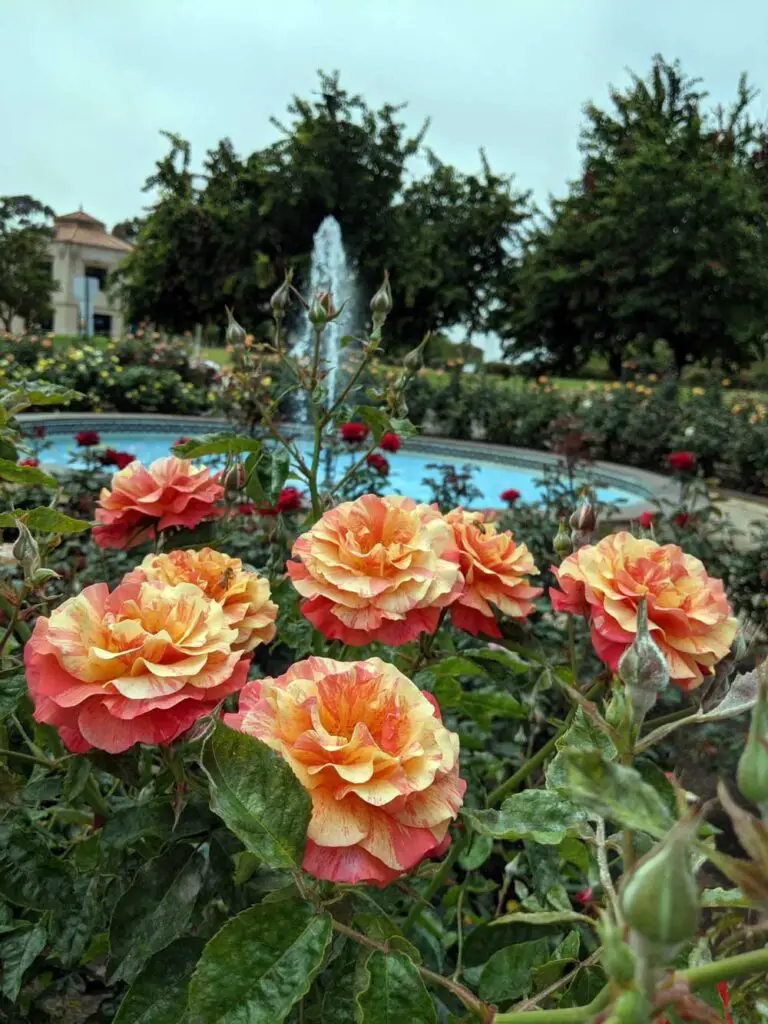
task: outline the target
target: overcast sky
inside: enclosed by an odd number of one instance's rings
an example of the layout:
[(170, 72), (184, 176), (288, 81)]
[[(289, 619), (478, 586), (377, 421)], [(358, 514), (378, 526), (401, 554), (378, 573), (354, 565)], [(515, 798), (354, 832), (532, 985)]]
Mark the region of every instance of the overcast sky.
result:
[(282, 113), (292, 93), (307, 95), (316, 86), (316, 69), (340, 69), (342, 85), (373, 103), (408, 101), (405, 118), (415, 129), (427, 115), (433, 120), (427, 140), (440, 157), (466, 170), (476, 169), (481, 145), (496, 170), (515, 173), (519, 187), (532, 188), (540, 203), (578, 171), (577, 139), (584, 100), (605, 101), (608, 83), (625, 83), (627, 66), (645, 74), (655, 51), (682, 59), (685, 72), (702, 77), (715, 102), (732, 100), (742, 69), (763, 92), (754, 109), (763, 118), (768, 110), (768, 4), (763, 0), (157, 0), (0, 0), (1, 73), (0, 100), (0, 194), (31, 193), (64, 214), (80, 206), (109, 223), (137, 214), (146, 201), (140, 187), (165, 146), (157, 131), (165, 127), (190, 139), (196, 160), (223, 136), (230, 136), (241, 154), (263, 146), (275, 138), (268, 116)]

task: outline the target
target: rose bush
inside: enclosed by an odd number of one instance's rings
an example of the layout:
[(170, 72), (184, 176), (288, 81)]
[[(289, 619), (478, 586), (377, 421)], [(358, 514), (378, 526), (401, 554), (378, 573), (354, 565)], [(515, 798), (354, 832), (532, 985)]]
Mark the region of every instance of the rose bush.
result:
[[(366, 462), (389, 432), (408, 437), (403, 398), (418, 368), (418, 349), (385, 384), (375, 411), (356, 403), (354, 374), (336, 399), (328, 399), (320, 342), (333, 301), (311, 301), (315, 346), (308, 364), (283, 354), (282, 370), (306, 396), (315, 439), (308, 453), (261, 414), (268, 445), (252, 432), (188, 439), (150, 468), (132, 461), (97, 498), (88, 480), (63, 504), (53, 479), (20, 461), (19, 392), (0, 394), (5, 548), (0, 564), (0, 965), (0, 1016), (11, 1022), (190, 1024), (479, 1021), (489, 1024), (715, 1020), (726, 1011), (736, 1024), (757, 1020), (767, 999), (768, 956), (758, 919), (768, 902), (764, 822), (734, 799), (735, 787), (757, 812), (768, 803), (768, 674), (750, 602), (762, 589), (759, 561), (719, 583), (707, 508), (689, 493), (700, 477), (690, 474), (682, 504), (647, 523), (674, 543), (604, 529), (593, 501), (574, 506), (573, 478), (548, 491), (539, 507), (515, 500), (502, 521), (472, 510), (471, 467), (434, 466), (435, 505), (367, 491), (376, 473)], [(707, 764), (721, 774), (716, 840), (700, 818), (714, 807), (714, 783), (690, 773), (689, 758), (705, 744)], [(359, 349), (370, 360), (391, 304), (386, 281), (373, 304), (374, 331)], [(340, 425), (361, 421), (367, 431), (350, 449), (339, 437)], [(273, 301), (279, 352), (289, 279)], [(28, 402), (69, 401), (69, 392), (49, 387), (29, 393)], [(538, 573), (557, 550), (549, 594)], [(730, 613), (730, 584), (738, 594), (743, 631)], [(258, 351), (239, 363), (261, 381)], [(87, 477), (103, 472), (96, 447)], [(231, 324), (236, 345), (249, 336)], [(730, 746), (719, 739), (733, 719)]]

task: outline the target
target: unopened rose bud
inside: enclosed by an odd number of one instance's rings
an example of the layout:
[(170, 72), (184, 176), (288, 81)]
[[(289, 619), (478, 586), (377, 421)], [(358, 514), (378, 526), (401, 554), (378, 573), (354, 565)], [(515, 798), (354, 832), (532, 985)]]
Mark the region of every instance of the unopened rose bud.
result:
[(388, 271), (385, 270), (383, 283), (374, 295), (370, 303), (370, 309), (373, 314), (375, 323), (379, 324), (383, 323), (387, 316), (392, 311), (393, 304)]
[(669, 670), (666, 659), (649, 632), (646, 602), (643, 598), (637, 608), (636, 636), (633, 642), (623, 653), (618, 664), (618, 674), (625, 684), (627, 693), (632, 709), (635, 724), (639, 727), (648, 711), (655, 703), (659, 692), (669, 684)]
[(757, 701), (752, 713), (751, 723), (746, 745), (739, 760), (737, 776), (738, 787), (743, 796), (758, 806), (762, 812), (768, 808), (768, 661), (762, 668), (763, 677), (758, 684), (758, 692)]
[(37, 543), (26, 525), (18, 519), (16, 523), (19, 535), (12, 548), (12, 554), (23, 570), (24, 579), (29, 581), (40, 568), (40, 557)]
[(621, 911), (624, 919), (640, 942), (633, 943), (653, 962), (660, 963), (674, 953), (675, 948), (696, 934), (699, 918), (699, 898), (689, 848), (698, 825), (698, 817), (694, 817), (678, 822), (660, 843), (635, 868), (622, 889), (620, 899)]
[(416, 348), (412, 350), (404, 357), (403, 366), (408, 374), (415, 374), (423, 365), (423, 351), (429, 339), (429, 334), (427, 334)]
[(226, 311), (228, 319), (228, 324), (226, 334), (226, 342), (234, 346), (242, 344), (245, 341), (246, 333), (244, 329), (234, 318), (232, 311), (227, 306)]
[(245, 473), (244, 468), (239, 462), (230, 468), (226, 473), (223, 480), (224, 489), (228, 493), (235, 493), (241, 490), (245, 483)]
[(572, 553), (572, 546), (571, 537), (564, 520), (560, 520), (557, 533), (553, 540), (553, 549), (558, 557), (562, 560)]
[(270, 299), (270, 305), (275, 319), (280, 320), (283, 316), (290, 303), (290, 295), (292, 276), (292, 271), (289, 271), (280, 287), (274, 292)]
[(313, 326), (317, 328), (322, 328), (336, 316), (337, 312), (333, 305), (331, 296), (329, 292), (318, 292), (314, 297), (310, 306), (308, 317)]
[(569, 521), (572, 530), (587, 533), (591, 533), (595, 530), (597, 522), (597, 517), (595, 509), (589, 500), (585, 498), (571, 516)]

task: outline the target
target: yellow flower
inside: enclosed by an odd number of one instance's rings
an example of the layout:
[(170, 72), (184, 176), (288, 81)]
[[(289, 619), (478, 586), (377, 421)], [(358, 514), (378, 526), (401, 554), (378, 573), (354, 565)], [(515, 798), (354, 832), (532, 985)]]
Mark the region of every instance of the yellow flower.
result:
[(269, 387), (272, 383), (272, 377), (268, 376), (267, 376), (262, 379), (262, 385), (265, 387)]
[(647, 376), (647, 380), (650, 382), (655, 382), (659, 379), (656, 373), (649, 373)]
[(701, 396), (705, 394), (705, 389), (701, 387), (692, 387), (691, 390), (691, 396)]
[(726, 377), (721, 380), (721, 385), (724, 387), (729, 387), (732, 383), (731, 379)]

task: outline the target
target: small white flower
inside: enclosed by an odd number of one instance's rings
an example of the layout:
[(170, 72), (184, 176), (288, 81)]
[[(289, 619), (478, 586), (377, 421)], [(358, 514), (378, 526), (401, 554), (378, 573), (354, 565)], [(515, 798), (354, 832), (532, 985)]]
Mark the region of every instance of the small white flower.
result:
[(581, 404), (583, 409), (590, 409), (593, 403), (591, 399), (584, 399)]
[(684, 433), (685, 437), (689, 438), (693, 436), (695, 432), (695, 427), (691, 425), (685, 428)]

